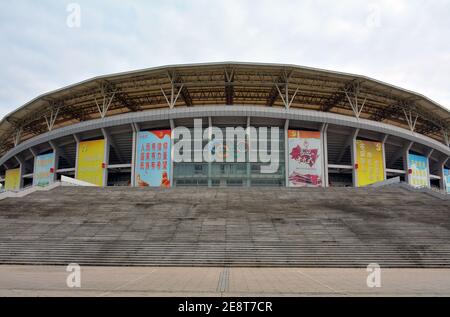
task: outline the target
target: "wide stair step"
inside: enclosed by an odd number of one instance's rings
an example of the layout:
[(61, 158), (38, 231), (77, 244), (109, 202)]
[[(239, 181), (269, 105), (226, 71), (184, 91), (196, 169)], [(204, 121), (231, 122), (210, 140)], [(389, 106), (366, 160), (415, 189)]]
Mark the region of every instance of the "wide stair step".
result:
[(450, 268), (450, 202), (438, 199), (422, 193), (414, 193), (397, 187), (356, 189), (352, 188), (306, 189), (270, 188), (228, 188), (224, 189), (196, 188), (151, 189), (127, 188), (93, 188), (71, 187), (56, 189), (50, 192), (37, 192), (21, 199), (13, 198), (0, 201), (0, 264), (66, 265), (73, 262), (82, 265), (167, 266), (315, 267), (365, 267), (370, 263), (377, 263), (382, 267), (409, 267)]

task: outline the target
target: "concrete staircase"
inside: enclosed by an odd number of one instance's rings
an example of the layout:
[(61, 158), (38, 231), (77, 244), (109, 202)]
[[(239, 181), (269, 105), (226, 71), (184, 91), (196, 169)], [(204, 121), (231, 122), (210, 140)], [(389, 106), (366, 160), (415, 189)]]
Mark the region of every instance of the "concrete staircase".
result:
[(66, 264), (74, 262), (83, 265), (230, 266), (363, 267), (374, 262), (383, 267), (450, 267), (450, 201), (436, 198), (421, 192), (412, 192), (400, 186), (355, 189), (351, 188), (305, 189), (269, 188), (174, 188), (170, 190), (129, 188), (59, 187), (47, 192), (36, 192), (22, 198), (8, 198), (0, 202), (0, 264)]

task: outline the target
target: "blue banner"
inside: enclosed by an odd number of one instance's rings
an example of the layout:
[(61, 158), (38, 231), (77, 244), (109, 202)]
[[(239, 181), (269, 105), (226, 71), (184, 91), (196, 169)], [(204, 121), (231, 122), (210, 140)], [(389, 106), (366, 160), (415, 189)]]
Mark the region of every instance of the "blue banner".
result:
[(54, 179), (54, 174), (55, 156), (54, 152), (46, 154), (37, 156), (35, 162), (34, 172), (33, 179), (33, 184), (36, 186), (47, 186), (52, 183), (53, 183)]
[(171, 130), (159, 130), (155, 131), (140, 131), (137, 136), (136, 162), (135, 167), (135, 185), (141, 187), (170, 187), (171, 149)]
[(428, 161), (427, 157), (413, 154), (409, 153), (408, 156), (408, 168), (412, 171), (409, 175), (409, 184), (416, 187), (426, 187), (429, 185), (428, 180)]

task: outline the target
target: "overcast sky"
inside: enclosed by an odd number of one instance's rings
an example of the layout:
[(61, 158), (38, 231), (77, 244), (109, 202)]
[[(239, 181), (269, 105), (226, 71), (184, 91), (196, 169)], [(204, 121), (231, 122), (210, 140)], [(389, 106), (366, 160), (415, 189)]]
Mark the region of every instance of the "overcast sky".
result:
[[(0, 118), (38, 95), (94, 76), (168, 64), (227, 61), (286, 63), (322, 68), (365, 75), (421, 93), (450, 109), (450, 0), (421, 1), (417, 0), (368, 1), (354, 0), (324, 1), (238, 0), (121, 1), (2, 0), (0, 6)], [(77, 4), (81, 10), (78, 28), (76, 16), (77, 10), (71, 3)]]

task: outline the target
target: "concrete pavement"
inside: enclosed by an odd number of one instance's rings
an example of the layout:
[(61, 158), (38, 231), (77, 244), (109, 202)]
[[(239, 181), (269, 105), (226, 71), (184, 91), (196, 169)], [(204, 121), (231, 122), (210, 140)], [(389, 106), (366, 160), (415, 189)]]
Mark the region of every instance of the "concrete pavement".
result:
[(381, 269), (381, 288), (369, 288), (365, 282), (369, 273), (364, 269), (346, 268), (258, 268), (188, 267), (81, 267), (81, 288), (68, 288), (65, 282), (69, 274), (64, 266), (31, 266), (1, 265), (0, 270), (0, 296), (191, 296), (299, 296), (450, 296), (450, 269)]

